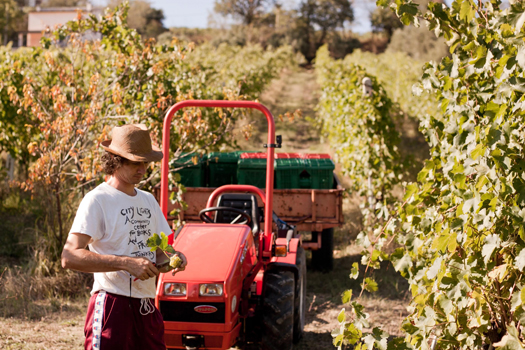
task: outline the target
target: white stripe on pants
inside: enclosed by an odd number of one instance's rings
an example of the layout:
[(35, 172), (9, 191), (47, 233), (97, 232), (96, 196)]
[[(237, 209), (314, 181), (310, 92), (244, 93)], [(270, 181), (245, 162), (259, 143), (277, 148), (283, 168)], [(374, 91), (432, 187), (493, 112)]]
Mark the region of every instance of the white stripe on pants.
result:
[(93, 317), (92, 342), (92, 348), (96, 350), (100, 350), (101, 340), (102, 327), (102, 323), (104, 315), (104, 309), (106, 297), (106, 291), (100, 291), (96, 298)]

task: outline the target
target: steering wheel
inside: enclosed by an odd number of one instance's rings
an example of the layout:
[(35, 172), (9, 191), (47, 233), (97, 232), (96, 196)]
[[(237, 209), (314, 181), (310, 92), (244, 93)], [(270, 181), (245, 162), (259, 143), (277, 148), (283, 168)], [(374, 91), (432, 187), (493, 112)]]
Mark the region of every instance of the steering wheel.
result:
[[(212, 207), (201, 210), (199, 213), (199, 218), (203, 221), (207, 223), (215, 223), (206, 213), (214, 211), (218, 212), (222, 211), (227, 212), (231, 212), (239, 214), (236, 218), (231, 221), (230, 224), (235, 224), (246, 225), (251, 222), (251, 218), (248, 214), (241, 210), (236, 208), (228, 207)], [(241, 217), (245, 220), (241, 222), (237, 222)]]

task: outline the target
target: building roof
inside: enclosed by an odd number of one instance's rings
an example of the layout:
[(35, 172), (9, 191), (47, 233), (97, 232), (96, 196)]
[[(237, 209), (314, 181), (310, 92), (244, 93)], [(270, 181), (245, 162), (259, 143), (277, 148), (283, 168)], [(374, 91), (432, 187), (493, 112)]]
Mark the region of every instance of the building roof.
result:
[(28, 32), (40, 32), (48, 28), (53, 29), (57, 26), (65, 24), (69, 21), (76, 20), (78, 15), (77, 14), (79, 10), (84, 14), (90, 13), (95, 14), (102, 14), (103, 8), (96, 7), (98, 8), (89, 7), (85, 8), (67, 7), (54, 7), (50, 8), (37, 8), (37, 11), (29, 12), (28, 17)]
[(35, 11), (30, 12), (68, 12), (80, 10), (84, 12), (93, 13), (102, 13), (104, 9), (104, 7), (95, 7), (88, 4), (87, 6), (83, 7), (78, 7), (80, 6), (74, 7), (43, 7), (37, 6)]

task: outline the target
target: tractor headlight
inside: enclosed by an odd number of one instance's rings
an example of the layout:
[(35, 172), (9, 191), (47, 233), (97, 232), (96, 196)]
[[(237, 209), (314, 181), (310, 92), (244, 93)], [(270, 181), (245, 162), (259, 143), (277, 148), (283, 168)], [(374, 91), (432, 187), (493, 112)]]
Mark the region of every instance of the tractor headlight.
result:
[(164, 293), (165, 295), (178, 296), (185, 296), (186, 294), (186, 284), (184, 283), (165, 283), (164, 286)]
[(202, 296), (222, 296), (223, 294), (223, 285), (221, 284), (200, 284), (199, 295)]

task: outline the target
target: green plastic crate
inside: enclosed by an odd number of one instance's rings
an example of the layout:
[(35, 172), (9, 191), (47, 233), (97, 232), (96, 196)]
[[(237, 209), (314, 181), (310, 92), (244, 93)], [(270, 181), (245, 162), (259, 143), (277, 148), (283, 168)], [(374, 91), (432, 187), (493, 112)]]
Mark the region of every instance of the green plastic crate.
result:
[[(324, 158), (326, 159), (304, 159), (306, 167), (305, 172), (310, 175), (311, 183), (311, 189), (333, 189), (333, 173), (335, 166), (332, 160)], [(302, 179), (306, 178), (305, 173), (301, 173), (299, 177)]]
[[(237, 165), (237, 174), (238, 184), (243, 184), (252, 185), (262, 189), (266, 188), (266, 154), (264, 154), (264, 159), (261, 154), (260, 158), (240, 158)], [(255, 153), (254, 155), (259, 155), (259, 153)]]
[[(181, 184), (187, 187), (206, 187), (206, 178), (205, 174), (206, 170), (206, 164), (202, 156), (197, 154), (190, 154), (192, 155), (183, 154), (181, 158), (180, 158), (175, 161), (170, 162), (170, 169), (180, 168), (178, 167), (184, 166), (184, 168), (178, 170), (177, 173), (179, 173), (181, 177)], [(196, 159), (197, 164), (193, 163)]]
[[(275, 182), (273, 186), (277, 189), (331, 189), (333, 186), (333, 173), (335, 166), (333, 162), (327, 155), (284, 153), (277, 153), (274, 165)], [(259, 153), (239, 158), (237, 176), (239, 184), (248, 184), (256, 186), (260, 188), (265, 188), (266, 180), (266, 154), (262, 153)]]
[(304, 164), (303, 159), (290, 159), (276, 159), (275, 174), (275, 189), (288, 189), (307, 188), (311, 188), (309, 179), (304, 185), (300, 180), (300, 174), (305, 168)]
[(224, 185), (237, 183), (237, 165), (241, 151), (237, 151), (235, 152), (212, 152), (207, 155), (208, 179), (208, 187), (218, 187)]
[(304, 159), (277, 159), (275, 170), (275, 188), (280, 189), (331, 189), (333, 186), (333, 172), (335, 166), (331, 159)]

